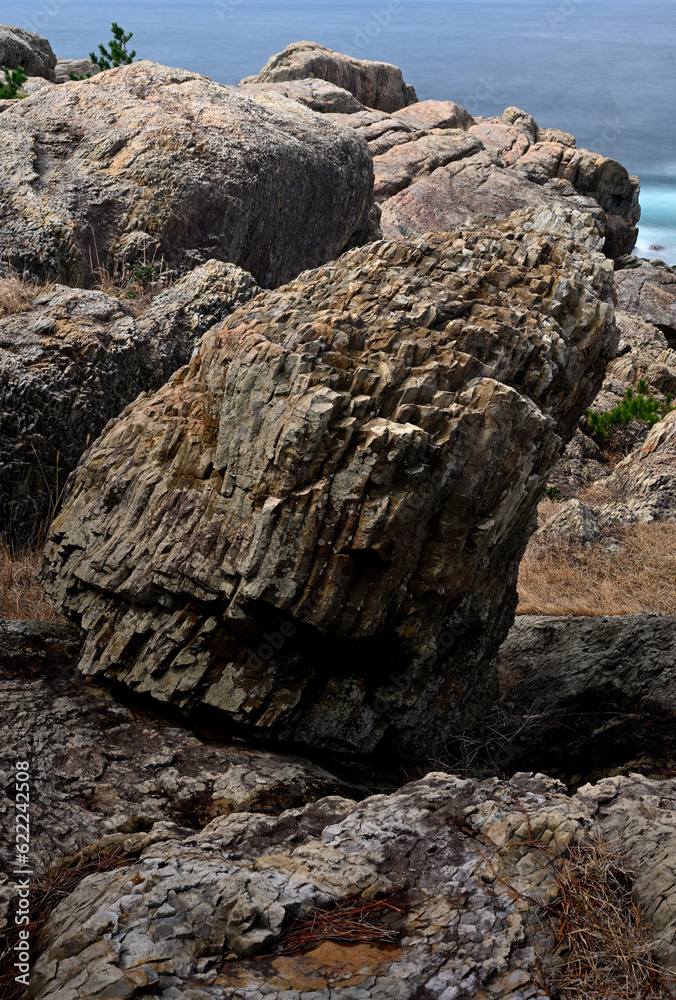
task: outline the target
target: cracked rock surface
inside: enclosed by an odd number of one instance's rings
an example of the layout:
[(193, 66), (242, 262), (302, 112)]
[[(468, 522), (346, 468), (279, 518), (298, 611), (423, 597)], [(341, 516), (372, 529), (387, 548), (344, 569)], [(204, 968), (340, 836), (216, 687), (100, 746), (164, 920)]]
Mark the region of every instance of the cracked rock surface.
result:
[[(489, 663), (514, 619), (517, 569), (548, 474), (596, 390), (617, 344), (610, 297), (613, 265), (594, 250), (600, 240), (584, 216), (569, 216), (568, 234), (544, 233), (526, 213), (512, 220), (420, 239), (378, 243), (356, 250), (277, 291), (260, 296), (206, 334), (195, 357), (155, 395), (142, 399), (109, 427), (78, 469), (67, 506), (53, 525), (45, 567), (46, 588), (87, 633), (81, 665), (86, 674), (108, 676), (197, 716), (209, 710), (251, 734), (345, 751), (427, 755), (459, 724), (468, 725), (493, 701), (498, 685)], [(584, 243), (569, 238), (577, 225)]]
[[(160, 1000), (322, 1000), (337, 996), (344, 1000), (493, 997), (514, 1000), (547, 996), (534, 982), (535, 949), (545, 961), (551, 957), (552, 937), (540, 907), (557, 897), (553, 874), (537, 844), (554, 854), (595, 829), (638, 862), (637, 894), (660, 939), (658, 951), (667, 962), (674, 960), (676, 904), (671, 874), (676, 830), (676, 782), (650, 782), (639, 776), (606, 779), (569, 797), (560, 782), (522, 773), (507, 782), (466, 780), (436, 772), (392, 794), (371, 796), (359, 804), (335, 795), (273, 817), (242, 813), (217, 818), (197, 834), (163, 828), (126, 839), (131, 862), (123, 869), (88, 876), (53, 912), (40, 938), (40, 954), (32, 973), (31, 997), (58, 1000), (144, 996)], [(399, 911), (388, 923), (398, 934), (397, 944), (351, 947), (327, 941), (299, 956), (274, 955), (285, 924), (309, 906), (328, 907), (354, 897), (393, 897)]]
[(96, 261), (112, 272), (124, 257), (124, 240), (139, 230), (159, 239), (157, 259), (181, 273), (212, 258), (235, 263), (252, 273), (262, 286), (275, 286), (333, 257), (371, 232), (373, 166), (365, 140), (279, 94), (262, 94), (254, 100), (195, 73), (141, 61), (81, 80), (46, 88), (1, 110), (0, 133), (3, 155), (0, 185), (0, 255), (18, 271), (73, 285), (91, 285)]
[(156, 390), (189, 359), (203, 332), (260, 291), (252, 276), (235, 266), (214, 260), (200, 266), (157, 297), (138, 316), (132, 313), (131, 303), (99, 291), (73, 289), (58, 285), (33, 300), (30, 310), (0, 317), (0, 531), (10, 531), (16, 537), (31, 534), (48, 512), (89, 443), (141, 392)]

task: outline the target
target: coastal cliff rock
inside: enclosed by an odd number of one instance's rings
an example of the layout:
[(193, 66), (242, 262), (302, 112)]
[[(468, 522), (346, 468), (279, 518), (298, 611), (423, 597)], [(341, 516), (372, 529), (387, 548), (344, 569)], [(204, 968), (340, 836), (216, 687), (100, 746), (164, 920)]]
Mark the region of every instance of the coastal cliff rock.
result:
[(99, 67), (88, 58), (78, 59), (67, 59), (57, 58), (54, 72), (56, 83), (65, 83), (70, 81), (70, 72), (79, 77), (85, 77), (92, 76), (100, 72)]
[(655, 261), (642, 261), (638, 267), (627, 268), (617, 271), (615, 279), (617, 299), (619, 308), (656, 326), (676, 345), (676, 276), (674, 269)]
[[(125, 839), (126, 865), (86, 877), (54, 910), (40, 937), (40, 954), (30, 976), (33, 1000), (102, 996), (162, 1000), (330, 1000), (394, 1000), (496, 997), (506, 1000), (541, 1000), (553, 994), (541, 984), (542, 965), (555, 965), (555, 931), (545, 908), (558, 898), (555, 858), (576, 842), (599, 834), (637, 863), (636, 897), (655, 930), (655, 953), (674, 968), (676, 919), (672, 872), (676, 859), (676, 781), (652, 782), (640, 776), (609, 778), (570, 797), (559, 782), (521, 772), (508, 782), (464, 780), (437, 771), (388, 795), (377, 795), (358, 803), (335, 795), (273, 817), (242, 813), (217, 818), (197, 834), (160, 826)], [(341, 941), (337, 929), (341, 916), (361, 904), (371, 904), (370, 939), (359, 943)], [(306, 945), (292, 952), (284, 932), (296, 917), (306, 918)], [(308, 929), (332, 909), (333, 924), (323, 940)], [(88, 847), (92, 857), (106, 842)]]
[(307, 79), (278, 82), (251, 83), (240, 85), (232, 89), (256, 99), (260, 94), (277, 94), (296, 101), (314, 111), (326, 114), (330, 113), (351, 114), (366, 110), (365, 106), (358, 101), (351, 92), (324, 80), (311, 78)]
[(180, 274), (211, 258), (235, 263), (252, 273), (261, 286), (275, 286), (372, 236), (372, 161), (362, 138), (280, 95), (259, 95), (255, 101), (197, 74), (142, 61), (79, 81), (46, 88), (0, 113), (0, 139), (4, 148), (0, 186), (0, 257), (19, 271), (73, 285), (91, 285), (100, 266), (112, 273), (119, 264), (125, 240), (138, 230), (158, 239), (157, 259)]
[(188, 361), (203, 332), (260, 291), (252, 276), (231, 264), (212, 261), (196, 269), (152, 301), (138, 317), (132, 314), (132, 303), (98, 291), (74, 289), (58, 285), (31, 301), (31, 309), (0, 318), (0, 530), (20, 539), (33, 534), (56, 503), (68, 477), (92, 439), (141, 392), (157, 390), (175, 370)]
[(508, 107), (501, 118), (475, 119), (465, 109), (450, 101), (426, 101), (390, 115), (369, 111), (333, 118), (366, 138), (374, 158), (376, 197), (382, 208), (383, 233), (390, 238), (451, 229), (480, 214), (502, 218), (523, 207), (564, 207), (591, 212), (605, 241), (605, 253), (614, 259), (630, 252), (635, 243), (640, 212), (638, 203), (639, 183), (616, 161), (576, 147), (574, 137), (553, 129), (542, 131), (528, 113)]
[(518, 566), (548, 474), (596, 391), (617, 342), (610, 300), (613, 266), (591, 248), (536, 228), (523, 217), (422, 239), (374, 243), (258, 298), (206, 334), (196, 355), (158, 394), (138, 401), (110, 426), (78, 469), (66, 507), (52, 526), (44, 572), (46, 590), (87, 632), (81, 666), (86, 674), (110, 676), (194, 715), (215, 711), (225, 732), (234, 725), (256, 735), (341, 750), (426, 756), (490, 705), (498, 683), (488, 663), (514, 620)]
[(283, 52), (273, 55), (259, 74), (244, 78), (240, 84), (255, 84), (315, 78), (323, 79), (352, 93), (359, 102), (367, 107), (389, 112), (394, 112), (418, 101), (415, 90), (404, 82), (401, 69), (388, 63), (361, 60), (339, 53), (313, 42), (301, 41), (289, 45)]
[(0, 67), (5, 67), (11, 70), (22, 67), (28, 76), (42, 77), (50, 81), (55, 82), (55, 69), (57, 58), (46, 38), (41, 37), (38, 33), (14, 26), (0, 24)]

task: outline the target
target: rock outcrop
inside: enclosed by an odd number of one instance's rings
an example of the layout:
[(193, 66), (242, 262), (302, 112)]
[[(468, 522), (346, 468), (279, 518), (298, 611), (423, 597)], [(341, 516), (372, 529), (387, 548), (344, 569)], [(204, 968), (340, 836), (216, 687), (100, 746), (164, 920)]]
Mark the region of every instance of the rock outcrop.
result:
[(212, 261), (196, 269), (152, 301), (139, 315), (133, 316), (132, 302), (100, 292), (57, 286), (34, 299), (29, 310), (0, 318), (0, 531), (20, 538), (34, 534), (58, 500), (67, 478), (85, 450), (112, 417), (116, 417), (140, 392), (157, 390), (174, 371), (189, 360), (202, 333), (260, 291), (252, 276), (234, 265)]
[(392, 64), (358, 59), (339, 53), (312, 42), (302, 41), (291, 44), (280, 53), (273, 55), (259, 74), (244, 78), (240, 84), (274, 83), (311, 78), (323, 79), (352, 93), (359, 102), (367, 107), (392, 113), (418, 101), (414, 88), (405, 83), (400, 69)]
[(124, 241), (139, 230), (158, 239), (157, 258), (179, 274), (211, 258), (234, 263), (251, 272), (262, 286), (275, 286), (372, 237), (372, 160), (362, 138), (280, 95), (259, 95), (255, 101), (196, 74), (141, 61), (84, 80), (48, 88), (5, 109), (0, 116), (0, 138), (5, 149), (0, 187), (0, 256), (19, 271), (73, 285), (91, 285), (100, 266), (112, 272), (124, 256)]
[(493, 701), (497, 682), (487, 665), (514, 619), (517, 568), (550, 469), (594, 394), (617, 343), (611, 308), (612, 264), (566, 236), (546, 234), (522, 218), (432, 237), (372, 244), (255, 300), (206, 335), (196, 356), (157, 395), (142, 399), (109, 427), (78, 470), (66, 508), (53, 526), (45, 566), (45, 585), (63, 609), (88, 631), (81, 665), (86, 674), (105, 674), (195, 715), (214, 709), (225, 731), (235, 724), (256, 735), (349, 751), (428, 755), (460, 724), (467, 725)]
[[(657, 955), (673, 967), (676, 956), (676, 910), (671, 872), (676, 861), (676, 781), (655, 783), (641, 777), (607, 779), (567, 797), (563, 784), (542, 777), (519, 773), (510, 782), (465, 780), (436, 772), (387, 796), (372, 796), (359, 804), (336, 795), (273, 817), (243, 813), (217, 818), (198, 834), (160, 827), (124, 839), (128, 865), (86, 877), (54, 910), (40, 938), (41, 953), (30, 975), (34, 999), (103, 996), (161, 1000), (279, 1000), (324, 1000), (337, 995), (348, 1000), (391, 1000), (499, 997), (503, 1000), (543, 1000), (552, 993), (538, 985), (541, 963), (553, 962), (554, 930), (544, 908), (558, 897), (554, 858), (577, 840), (597, 832), (634, 859), (638, 870), (636, 893), (645, 915), (654, 922)], [(310, 941), (301, 953), (283, 954), (284, 929), (299, 915), (333, 908), (336, 922), (345, 906), (388, 899), (371, 923), (374, 940), (351, 945), (336, 939)], [(91, 855), (104, 845), (91, 845)]]
[(627, 253), (635, 246), (640, 209), (638, 203), (639, 183), (616, 161), (576, 147), (574, 137), (554, 130), (541, 130), (529, 115), (517, 108), (508, 108), (500, 119), (474, 119), (465, 109), (449, 101), (426, 101), (392, 115), (371, 111), (333, 118), (364, 136), (374, 157), (376, 197), (382, 208), (382, 232), (391, 238), (451, 229), (480, 214), (501, 218), (523, 207), (552, 208), (566, 206), (592, 213), (605, 240), (605, 253), (613, 259)]
[(367, 109), (347, 90), (325, 80), (312, 78), (282, 82), (250, 83), (244, 84), (232, 89), (256, 99), (258, 95), (266, 94), (279, 95), (296, 101), (314, 111), (326, 114), (330, 113), (353, 114)]
[(11, 70), (22, 67), (28, 76), (42, 77), (51, 81), (55, 81), (55, 69), (57, 58), (48, 41), (35, 32), (26, 30), (19, 27), (0, 24), (0, 67), (5, 67)]
[(639, 317), (645, 321), (654, 325), (669, 338), (671, 346), (676, 346), (676, 274), (673, 269), (658, 261), (641, 261), (638, 267), (623, 268), (616, 273), (616, 287), (618, 307), (628, 313)]
[(193, 732), (174, 721), (123, 704), (104, 689), (85, 681), (75, 668), (81, 640), (70, 626), (35, 622), (5, 621), (0, 622), (0, 818), (0, 898), (3, 894), (3, 876), (11, 882), (13, 849), (9, 826), (14, 804), (9, 781), (17, 760), (30, 760), (33, 784), (31, 857), (35, 869), (46, 870), (54, 860), (72, 854), (103, 837), (121, 837), (151, 828), (155, 823), (170, 823), (187, 831), (202, 828), (214, 817), (242, 811), (276, 814), (326, 795), (362, 796), (366, 793), (302, 758), (246, 748), (241, 742), (223, 744), (205, 732)]
[(99, 67), (89, 59), (67, 59), (57, 58), (54, 72), (56, 83), (64, 83), (69, 82), (71, 78), (70, 73), (79, 78), (86, 78), (94, 75), (100, 72)]

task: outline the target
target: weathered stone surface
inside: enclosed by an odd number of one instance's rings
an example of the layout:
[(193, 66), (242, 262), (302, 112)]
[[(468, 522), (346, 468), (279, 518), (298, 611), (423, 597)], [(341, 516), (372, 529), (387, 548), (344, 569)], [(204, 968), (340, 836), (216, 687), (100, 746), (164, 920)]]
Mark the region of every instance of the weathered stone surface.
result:
[(351, 92), (322, 79), (304, 79), (284, 81), (244, 84), (232, 89), (256, 99), (259, 94), (278, 94), (298, 102), (314, 111), (326, 114), (352, 114), (367, 110), (354, 96)]
[(474, 124), (474, 120), (468, 111), (453, 101), (428, 100), (410, 105), (395, 112), (395, 116), (401, 117), (418, 127), (422, 126), (427, 129), (460, 129), (467, 130)]
[(615, 161), (575, 147), (574, 137), (554, 130), (540, 131), (531, 116), (517, 108), (508, 108), (501, 118), (474, 120), (468, 112), (452, 102), (426, 101), (390, 115), (374, 112), (332, 117), (338, 123), (353, 128), (366, 139), (374, 157), (376, 195), (382, 206), (382, 232), (390, 238), (448, 230), (482, 214), (502, 218), (518, 209), (540, 207), (556, 211), (563, 207), (590, 212), (605, 240), (605, 253), (614, 259), (628, 253), (635, 245), (640, 208), (638, 204), (639, 182)]
[(243, 78), (241, 84), (251, 84), (288, 81), (309, 78), (323, 79), (352, 93), (360, 103), (368, 107), (391, 113), (418, 102), (414, 88), (404, 83), (400, 68), (387, 63), (361, 60), (336, 52), (314, 42), (300, 41), (289, 45), (280, 53), (273, 55), (258, 75)]
[(56, 83), (64, 83), (69, 82), (71, 73), (78, 77), (85, 77), (92, 76), (100, 72), (99, 67), (89, 59), (67, 59), (57, 58), (54, 72)]
[(628, 313), (635, 315), (656, 326), (668, 337), (673, 344), (676, 339), (676, 275), (671, 268), (653, 262), (643, 261), (640, 266), (622, 269), (617, 272), (615, 282), (618, 307)]
[(98, 262), (113, 270), (127, 237), (139, 230), (159, 239), (158, 258), (180, 273), (212, 258), (234, 262), (252, 273), (262, 285), (275, 286), (333, 257), (372, 234), (372, 162), (362, 138), (280, 95), (260, 94), (255, 101), (196, 74), (141, 61), (77, 82), (66, 83), (17, 102), (0, 114), (0, 138), (4, 148), (0, 186), (0, 255), (18, 270), (71, 284), (91, 284)]
[(606, 527), (617, 524), (625, 525), (637, 522), (670, 521), (676, 519), (676, 411), (672, 411), (663, 420), (655, 424), (642, 445), (633, 451), (619, 463), (612, 475), (605, 480), (604, 487), (613, 499), (609, 502), (593, 507), (595, 519), (599, 525)]
[(81, 665), (86, 674), (106, 674), (198, 715), (206, 704), (254, 734), (351, 751), (427, 755), (461, 722), (467, 726), (494, 698), (497, 678), (485, 666), (510, 626), (516, 604), (516, 573), (547, 475), (598, 385), (617, 343), (609, 298), (612, 281), (611, 262), (565, 237), (524, 228), (525, 217), (430, 238), (373, 244), (259, 298), (204, 336), (198, 355), (156, 395), (141, 400), (108, 428), (77, 473), (67, 507), (53, 526), (45, 568), (46, 589), (88, 632)]
[(562, 505), (557, 512), (542, 525), (537, 534), (543, 536), (557, 537), (584, 544), (590, 544), (598, 540), (601, 532), (594, 518), (593, 512), (588, 505), (576, 499), (571, 499)]
[[(498, 997), (508, 1000), (544, 998), (549, 994), (535, 985), (536, 956), (551, 962), (554, 941), (543, 907), (558, 895), (552, 871), (537, 844), (557, 855), (575, 840), (597, 831), (634, 858), (638, 866), (637, 896), (656, 929), (657, 950), (667, 963), (675, 960), (676, 916), (672, 869), (676, 859), (676, 781), (655, 783), (641, 777), (607, 779), (568, 798), (561, 783), (521, 773), (508, 782), (463, 780), (443, 773), (432, 773), (391, 795), (370, 797), (359, 804), (334, 796), (272, 818), (243, 814), (216, 819), (201, 832), (187, 836), (170, 829), (137, 836), (138, 858), (125, 869), (87, 877), (54, 911), (40, 939), (41, 954), (32, 972), (32, 997), (68, 1000), (93, 996), (228, 1000), (327, 1000), (338, 995), (345, 1000), (393, 1000)], [(344, 944), (325, 942), (299, 956), (273, 956), (285, 923), (310, 905), (326, 908), (356, 896), (371, 898), (393, 894), (400, 913), (391, 913), (387, 926), (398, 934), (397, 944), (362, 947), (356, 956)]]
[(28, 76), (38, 76), (54, 82), (55, 76), (54, 69), (56, 65), (57, 59), (48, 41), (35, 32), (18, 27), (0, 24), (0, 67), (11, 69), (22, 67)]
[(17, 760), (29, 760), (33, 795), (31, 810), (31, 859), (36, 872), (104, 837), (124, 837), (170, 821), (185, 830), (200, 829), (216, 816), (238, 811), (276, 813), (330, 794), (359, 795), (357, 788), (302, 758), (249, 749), (240, 742), (220, 743), (205, 733), (195, 733), (175, 722), (125, 706), (107, 691), (84, 680), (75, 668), (81, 640), (70, 626), (41, 623), (1, 621), (0, 630), (0, 883), (12, 873), (15, 852), (11, 821), (14, 807), (11, 778)]
[(56, 501), (68, 477), (91, 440), (141, 392), (158, 389), (174, 371), (189, 360), (202, 333), (260, 291), (252, 276), (234, 265), (212, 261), (196, 269), (159, 296), (136, 318), (132, 313), (132, 303), (97, 291), (87, 291), (58, 286), (34, 300), (32, 310), (0, 318), (0, 530), (18, 536), (32, 533)]
[(586, 705), (604, 705), (608, 711), (612, 706), (666, 714), (676, 711), (676, 662), (673, 651), (676, 645), (676, 617), (639, 613), (638, 614), (589, 617), (518, 616), (498, 655), (500, 670), (511, 677), (509, 702), (533, 713), (554, 713), (560, 709)]

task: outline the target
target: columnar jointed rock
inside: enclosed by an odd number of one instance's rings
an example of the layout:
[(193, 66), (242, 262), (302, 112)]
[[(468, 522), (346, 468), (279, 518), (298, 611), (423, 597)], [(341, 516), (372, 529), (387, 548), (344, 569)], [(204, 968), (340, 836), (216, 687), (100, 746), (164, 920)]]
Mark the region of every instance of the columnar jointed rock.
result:
[[(638, 776), (608, 779), (568, 797), (559, 781), (521, 773), (508, 782), (465, 780), (434, 772), (390, 795), (373, 796), (358, 804), (335, 795), (273, 818), (242, 813), (215, 820), (196, 835), (160, 827), (124, 841), (131, 855), (127, 867), (90, 876), (56, 907), (40, 938), (41, 953), (31, 975), (31, 996), (38, 1000), (68, 1000), (94, 996), (160, 1000), (398, 1000), (498, 997), (502, 1000), (539, 1000), (552, 994), (537, 985), (542, 966), (553, 962), (554, 932), (545, 907), (557, 897), (554, 858), (577, 840), (599, 832), (615, 847), (632, 857), (639, 871), (635, 892), (646, 916), (654, 922), (657, 954), (673, 969), (676, 922), (672, 872), (676, 861), (676, 782), (654, 782)], [(308, 942), (306, 953), (274, 956), (284, 929), (298, 913), (353, 902), (355, 896), (367, 900), (389, 897), (395, 907), (380, 924), (393, 943)]]
[(401, 69), (388, 63), (361, 60), (339, 53), (313, 42), (302, 41), (291, 44), (280, 53), (273, 55), (258, 75), (243, 78), (241, 84), (252, 84), (289, 81), (310, 78), (317, 78), (325, 80), (349, 91), (365, 106), (387, 112), (393, 112), (417, 102), (416, 90), (404, 82)]
[(474, 229), (363, 248), (245, 306), (204, 338), (198, 355), (154, 397), (143, 399), (112, 424), (78, 471), (68, 505), (53, 527), (45, 573), (48, 591), (88, 632), (81, 666), (88, 673), (104, 673), (195, 713), (206, 705), (261, 735), (348, 750), (426, 754), (492, 703), (497, 681), (486, 665), (513, 621), (517, 569), (549, 470), (595, 392), (617, 343), (609, 299), (613, 265), (574, 242), (508, 221)]
[(90, 284), (99, 265), (112, 269), (124, 256), (124, 240), (141, 230), (160, 240), (156, 256), (172, 268), (186, 270), (211, 258), (234, 262), (252, 273), (262, 285), (275, 286), (371, 237), (373, 164), (364, 139), (280, 95), (260, 95), (256, 101), (196, 74), (143, 61), (96, 75), (88, 80), (47, 88), (0, 114), (0, 140), (3, 148), (0, 187), (0, 256), (18, 269), (73, 284)]
[(0, 24), (0, 67), (11, 69), (22, 67), (28, 76), (39, 76), (51, 81), (55, 81), (55, 68), (57, 59), (48, 40), (36, 33), (19, 27)]
[(0, 318), (0, 531), (19, 537), (33, 533), (47, 515), (86, 447), (112, 418), (143, 391), (155, 391), (189, 358), (202, 333), (260, 291), (251, 275), (232, 264), (211, 261), (193, 271), (159, 296), (135, 319), (128, 302), (100, 292), (58, 286), (35, 299), (31, 310)]

